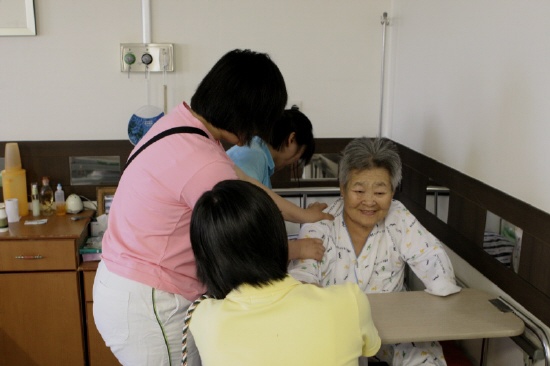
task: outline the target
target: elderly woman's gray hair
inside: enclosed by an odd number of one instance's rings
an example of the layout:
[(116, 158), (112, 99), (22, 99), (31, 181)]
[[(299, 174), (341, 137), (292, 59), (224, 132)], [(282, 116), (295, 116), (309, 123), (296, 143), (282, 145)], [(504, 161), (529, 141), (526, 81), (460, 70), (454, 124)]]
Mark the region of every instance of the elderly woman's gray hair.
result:
[(384, 168), (389, 172), (392, 189), (394, 192), (401, 180), (402, 176), (402, 167), (401, 162), (396, 145), (392, 141), (385, 138), (375, 138), (371, 139), (363, 137), (352, 140), (347, 146), (342, 153), (342, 157), (339, 163), (339, 179), (340, 185), (346, 187), (352, 171), (358, 171), (369, 170), (375, 168)]

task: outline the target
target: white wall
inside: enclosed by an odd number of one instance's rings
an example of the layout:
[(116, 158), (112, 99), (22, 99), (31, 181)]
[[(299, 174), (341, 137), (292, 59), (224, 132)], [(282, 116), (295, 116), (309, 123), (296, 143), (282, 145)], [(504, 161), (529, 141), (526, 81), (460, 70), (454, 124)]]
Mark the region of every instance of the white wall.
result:
[[(550, 2), (541, 0), (526, 1), (516, 0), (476, 0), (452, 1), (430, 0), (394, 0), (391, 16), (391, 48), (388, 75), (388, 104), (385, 122), (385, 134), (399, 142), (545, 211), (550, 213), (550, 168), (546, 157), (550, 155), (550, 104), (547, 100), (550, 93), (550, 42), (547, 36), (550, 30)], [(479, 288), (505, 298), (521, 309), (506, 293), (506, 289), (499, 289), (459, 257), (449, 251), (456, 272), (469, 286)], [(508, 339), (492, 340), (489, 352), (489, 365), (523, 365), (521, 352)], [(466, 344), (474, 358), (480, 357), (470, 344)], [(549, 335), (548, 327), (541, 325)]]
[(387, 133), (392, 139), (550, 213), (550, 165), (547, 158), (550, 153), (550, 104), (547, 99), (550, 94), (550, 42), (547, 35), (550, 31), (550, 2), (542, 0), (475, 0), (455, 1), (425, 0), (417, 1), (395, 0), (392, 16), (392, 45), (390, 78), (391, 106), (387, 122)]
[[(249, 48), (269, 53), (281, 69), (287, 82), (290, 100), (302, 102), (304, 112), (312, 118), (317, 137), (336, 137), (375, 136), (378, 130), (382, 27), (379, 19), (385, 10), (390, 15), (385, 117), (385, 135), (550, 213), (550, 172), (546, 158), (549, 153), (550, 129), (546, 127), (550, 106), (546, 101), (550, 91), (550, 45), (546, 36), (549, 30), (550, 3), (544, 0), (469, 0), (457, 2), (434, 0), (350, 0), (343, 2), (324, 0), (217, 0), (203, 1), (181, 0), (151, 0), (153, 42), (175, 43), (176, 71), (168, 75), (168, 108), (190, 98), (198, 82), (221, 55), (232, 48)], [(147, 84), (143, 75), (133, 74), (130, 79), (119, 68), (119, 45), (123, 42), (142, 42), (141, 0), (95, 1), (43, 0), (34, 2), (38, 35), (29, 37), (0, 37), (3, 60), (0, 70), (0, 141), (126, 139), (128, 118), (140, 107), (147, 104)], [(162, 107), (162, 75), (156, 74), (151, 77), (150, 103)]]
[[(175, 72), (168, 74), (168, 109), (185, 100), (189, 100), (202, 77), (225, 52), (235, 48), (246, 48), (269, 53), (285, 77), (290, 101), (301, 101), (303, 110), (313, 122), (316, 137), (374, 136), (378, 131), (382, 28), (379, 17), (387, 10), (390, 0), (336, 2), (328, 0), (207, 0), (151, 0), (151, 42), (175, 44)], [(91, 1), (42, 0), (34, 2), (38, 35), (34, 37), (0, 37), (0, 47), (3, 56), (0, 71), (0, 141), (127, 139), (127, 122), (135, 111), (147, 103), (147, 84), (143, 74), (132, 74), (130, 79), (120, 71), (119, 56), (120, 43), (139, 43), (143, 41), (141, 0), (97, 0)], [(151, 77), (150, 103), (159, 107), (163, 107), (162, 74), (156, 74)]]

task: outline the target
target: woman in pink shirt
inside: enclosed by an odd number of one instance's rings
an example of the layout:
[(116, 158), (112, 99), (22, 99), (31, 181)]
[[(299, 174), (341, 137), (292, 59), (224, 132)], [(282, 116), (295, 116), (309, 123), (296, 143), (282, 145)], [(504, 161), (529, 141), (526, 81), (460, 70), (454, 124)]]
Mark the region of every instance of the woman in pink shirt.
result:
[[(221, 145), (220, 140), (239, 145), (246, 144), (255, 135), (268, 137), (274, 123), (282, 114), (287, 98), (284, 80), (278, 68), (267, 55), (246, 50), (235, 50), (227, 53), (217, 62), (200, 83), (189, 105), (182, 103), (154, 124), (133, 150), (119, 184), (109, 212), (108, 228), (102, 240), (103, 253), (94, 284), (94, 318), (98, 329), (107, 345), (123, 365), (178, 365), (181, 357), (180, 345), (184, 314), (187, 306), (205, 290), (196, 275), (196, 267), (189, 237), (189, 227), (192, 210), (200, 195), (222, 180), (239, 178), (249, 180), (229, 159)], [(319, 204), (307, 210), (303, 210), (271, 192), (286, 219), (295, 222), (313, 222), (327, 217), (321, 210), (326, 206)], [(200, 361), (190, 340), (189, 365), (200, 365)]]

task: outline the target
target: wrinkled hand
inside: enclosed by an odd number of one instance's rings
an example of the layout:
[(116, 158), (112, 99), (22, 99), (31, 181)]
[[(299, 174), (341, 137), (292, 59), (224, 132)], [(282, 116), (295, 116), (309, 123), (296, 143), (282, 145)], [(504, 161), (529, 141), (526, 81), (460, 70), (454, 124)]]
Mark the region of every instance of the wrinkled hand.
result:
[(315, 202), (308, 205), (306, 209), (307, 213), (307, 222), (311, 223), (323, 220), (334, 220), (333, 215), (322, 211), (328, 207), (327, 203)]
[(323, 243), (321, 239), (313, 238), (304, 238), (302, 239), (292, 240), (288, 242), (289, 248), (289, 260), (298, 259), (313, 259), (319, 261), (321, 261), (323, 257), (325, 249)]

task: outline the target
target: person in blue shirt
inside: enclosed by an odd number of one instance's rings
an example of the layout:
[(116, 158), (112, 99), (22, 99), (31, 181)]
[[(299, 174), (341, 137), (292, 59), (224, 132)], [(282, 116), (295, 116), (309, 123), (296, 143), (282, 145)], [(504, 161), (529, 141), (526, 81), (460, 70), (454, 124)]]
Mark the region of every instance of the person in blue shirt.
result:
[(304, 166), (308, 164), (314, 152), (315, 147), (312, 124), (309, 120), (297, 107), (293, 107), (284, 111), (282, 118), (276, 123), (270, 141), (265, 141), (258, 136), (254, 137), (249, 145), (231, 147), (227, 152), (229, 156), (241, 170), (251, 177), (259, 181), (267, 187), (272, 188), (271, 181), (271, 176), (277, 171), (287, 166), (298, 163), (299, 166)]
[[(315, 150), (315, 145), (312, 125), (310, 121), (297, 107), (293, 107), (284, 111), (280, 120), (275, 124), (269, 141), (265, 141), (258, 136), (253, 137), (249, 145), (239, 146), (235, 145), (226, 151), (229, 156), (237, 166), (249, 176), (259, 181), (267, 187), (272, 188), (271, 177), (275, 172), (290, 165), (304, 166), (309, 163)], [(302, 239), (289, 241), (289, 259), (310, 259), (321, 260), (325, 249), (320, 240), (311, 238)]]

